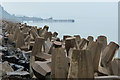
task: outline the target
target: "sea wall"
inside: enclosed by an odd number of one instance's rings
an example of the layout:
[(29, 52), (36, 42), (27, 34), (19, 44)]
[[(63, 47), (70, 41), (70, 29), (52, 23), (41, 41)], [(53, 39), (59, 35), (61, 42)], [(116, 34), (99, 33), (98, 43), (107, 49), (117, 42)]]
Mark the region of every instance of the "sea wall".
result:
[(85, 38), (81, 38), (80, 35), (73, 35), (75, 36), (67, 35), (63, 35), (63, 40), (58, 37), (57, 38), (58, 32), (52, 32), (47, 30), (49, 30), (49, 26), (45, 25), (44, 27), (38, 27), (27, 25), (28, 24), (15, 23), (7, 21), (2, 21), (2, 32), (1, 37), (2, 43), (1, 41), (0, 47), (2, 47), (2, 49), (0, 49), (0, 62), (1, 60), (0, 67), (0, 75), (4, 80), (29, 79), (40, 79), (44, 80), (51, 79), (63, 79), (67, 80), (78, 79), (93, 79), (97, 80), (102, 79), (120, 79), (120, 59), (114, 57), (119, 48), (119, 46), (117, 43), (113, 42), (108, 43), (107, 40), (107, 36), (101, 35), (97, 37), (94, 42), (94, 37), (90, 36), (89, 35), (87, 39)]

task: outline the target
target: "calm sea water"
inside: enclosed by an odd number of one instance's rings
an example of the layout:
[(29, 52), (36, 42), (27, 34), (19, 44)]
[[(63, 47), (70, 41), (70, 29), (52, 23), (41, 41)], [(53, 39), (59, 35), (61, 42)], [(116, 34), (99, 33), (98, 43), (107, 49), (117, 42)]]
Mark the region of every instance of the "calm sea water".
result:
[(110, 23), (110, 19), (108, 23), (106, 22), (108, 19), (105, 20), (105, 18), (103, 21), (94, 19), (81, 19), (83, 20), (79, 19), (75, 19), (75, 22), (74, 23), (64, 22), (58, 22), (54, 23), (56, 22), (51, 23), (41, 22), (27, 22), (28, 25), (36, 26), (41, 27), (45, 26), (43, 25), (48, 25), (49, 27), (49, 31), (53, 31), (51, 32), (57, 31), (59, 33), (58, 37), (62, 38), (62, 36), (67, 34), (70, 35), (78, 34), (82, 37), (86, 38), (90, 35), (94, 37), (96, 40), (97, 36), (102, 35), (103, 35), (107, 36), (108, 42), (109, 43), (111, 41), (116, 41), (114, 42), (118, 43), (118, 28), (116, 23), (112, 22), (114, 24), (108, 24)]
[[(118, 27), (114, 27), (117, 26), (117, 23), (116, 23), (111, 20), (112, 24), (108, 24), (110, 23), (110, 20), (106, 19), (102, 20), (96, 19), (89, 19), (85, 18), (87, 19), (75, 19), (75, 22), (74, 23), (64, 22), (66, 23), (62, 22), (59, 23), (59, 22), (54, 23), (56, 22), (51, 23), (41, 22), (27, 22), (28, 25), (36, 26), (41, 27), (45, 26), (43, 25), (48, 25), (49, 27), (49, 31), (55, 32), (54, 31), (58, 32), (59, 35), (57, 36), (62, 39), (63, 35), (72, 35), (72, 36), (76, 34), (81, 36), (81, 38), (87, 38), (88, 36), (92, 36), (94, 37), (94, 41), (98, 36), (103, 35), (107, 36), (108, 42), (109, 43), (110, 41), (114, 41), (114, 42), (118, 43)], [(118, 57), (118, 54), (115, 56)], [(109, 21), (108, 23), (106, 22)], [(112, 27), (109, 27), (110, 26)]]

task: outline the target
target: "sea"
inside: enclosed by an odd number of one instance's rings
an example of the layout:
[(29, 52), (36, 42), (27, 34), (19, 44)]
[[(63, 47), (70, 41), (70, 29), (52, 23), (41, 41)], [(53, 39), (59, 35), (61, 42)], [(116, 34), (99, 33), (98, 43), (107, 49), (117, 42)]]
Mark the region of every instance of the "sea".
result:
[[(25, 21), (22, 23), (26, 23), (31, 26), (37, 26), (38, 28), (40, 27), (44, 27), (45, 25), (49, 26), (49, 31), (54, 32), (58, 32), (58, 36), (61, 40), (63, 37), (63, 35), (69, 35), (73, 36), (76, 35), (80, 35), (81, 38), (87, 38), (89, 36), (93, 36), (94, 38), (94, 40), (96, 40), (98, 36), (103, 35), (107, 37), (107, 40), (108, 44), (112, 41), (116, 42), (118, 45), (118, 28), (116, 23), (114, 21), (113, 24), (110, 24), (110, 20), (109, 19), (107, 24), (107, 19), (102, 20), (92, 19), (85, 18), (83, 19), (75, 19), (74, 18), (75, 22), (27, 22)], [(115, 57), (119, 57), (120, 59), (120, 55), (118, 55), (118, 51), (116, 56), (115, 54)], [(119, 51), (120, 53), (120, 48)]]

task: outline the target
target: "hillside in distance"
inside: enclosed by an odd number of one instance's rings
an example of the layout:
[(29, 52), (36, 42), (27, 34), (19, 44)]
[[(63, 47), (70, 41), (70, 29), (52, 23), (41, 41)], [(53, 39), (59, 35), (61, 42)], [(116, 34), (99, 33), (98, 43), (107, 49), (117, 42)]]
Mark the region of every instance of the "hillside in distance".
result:
[(53, 19), (52, 17), (45, 19), (43, 19), (39, 17), (31, 17), (23, 16), (19, 17), (14, 15), (12, 15), (6, 11), (4, 9), (0, 4), (0, 19), (7, 20), (7, 21), (20, 22), (28, 21), (37, 22), (74, 22), (74, 20), (72, 19)]

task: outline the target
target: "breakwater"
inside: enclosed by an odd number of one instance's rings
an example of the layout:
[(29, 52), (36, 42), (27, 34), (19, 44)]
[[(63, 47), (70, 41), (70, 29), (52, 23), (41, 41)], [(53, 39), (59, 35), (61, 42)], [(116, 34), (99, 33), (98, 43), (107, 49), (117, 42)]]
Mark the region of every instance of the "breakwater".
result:
[(108, 43), (107, 41), (107, 37), (103, 35), (98, 36), (96, 40), (94, 42), (94, 38), (92, 36), (88, 36), (88, 38), (81, 38), (80, 35), (73, 35), (75, 36), (67, 35), (63, 35), (63, 40), (58, 37), (57, 38), (58, 32), (52, 32), (47, 30), (49, 30), (49, 26), (45, 25), (43, 28), (39, 26), (39, 28), (25, 24), (9, 22), (10, 21), (2, 21), (2, 36), (1, 40), (2, 40), (1, 44), (2, 50), (1, 48), (0, 59), (1, 63), (0, 64), (0, 72), (2, 72), (0, 76), (4, 79), (13, 79), (11, 80), (20, 79), (40, 79), (45, 80), (50, 79), (66, 79), (64, 80), (74, 79), (120, 79), (120, 75), (119, 71), (120, 67), (120, 59), (113, 57), (115, 56), (118, 49), (119, 49), (119, 45), (117, 43), (113, 42)]

